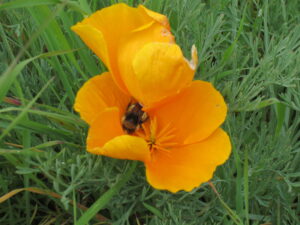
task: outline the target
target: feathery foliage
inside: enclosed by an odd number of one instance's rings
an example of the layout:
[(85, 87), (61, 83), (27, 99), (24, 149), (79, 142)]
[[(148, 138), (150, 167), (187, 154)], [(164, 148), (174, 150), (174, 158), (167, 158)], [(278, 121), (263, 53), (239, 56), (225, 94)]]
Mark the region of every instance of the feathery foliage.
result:
[[(283, 225), (300, 224), (300, 28), (300, 2), (296, 0), (253, 0), (249, 1), (227, 0), (168, 0), (128, 1), (106, 0), (101, 1), (91, 0), (15, 0), (0, 2), (0, 193), (1, 199), (0, 224), (85, 224), (91, 216), (90, 224), (151, 224), (155, 225), (240, 224), (278, 224)], [(153, 189), (145, 181), (143, 165), (139, 163), (135, 172), (129, 162), (87, 154), (85, 150), (85, 142), (87, 126), (72, 109), (76, 92), (87, 79), (106, 70), (103, 65), (70, 29), (73, 24), (92, 12), (118, 2), (125, 2), (130, 5), (144, 4), (151, 9), (167, 15), (177, 42), (188, 58), (192, 44), (196, 45), (199, 55), (199, 63), (196, 79), (211, 81), (225, 97), (229, 110), (227, 120), (223, 126), (230, 136), (233, 144), (233, 152), (226, 164), (218, 168), (211, 182), (217, 191), (217, 195), (208, 183), (189, 193), (181, 192), (174, 194)], [(94, 202), (100, 202), (95, 212), (86, 211)], [(130, 172), (134, 175), (128, 182), (122, 174)], [(111, 193), (118, 193), (109, 200), (104, 197)], [(114, 184), (127, 183), (121, 188)], [(5, 195), (14, 190), (10, 195)]]

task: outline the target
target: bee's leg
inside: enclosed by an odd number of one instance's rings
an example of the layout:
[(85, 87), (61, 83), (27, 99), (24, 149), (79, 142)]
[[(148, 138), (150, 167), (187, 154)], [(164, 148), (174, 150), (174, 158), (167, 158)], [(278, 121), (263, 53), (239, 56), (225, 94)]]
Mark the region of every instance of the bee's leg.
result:
[(144, 111), (140, 119), (141, 123), (142, 123), (148, 120), (149, 117), (148, 114), (145, 112)]
[(140, 124), (138, 124), (135, 129), (132, 133), (139, 130), (141, 128)]

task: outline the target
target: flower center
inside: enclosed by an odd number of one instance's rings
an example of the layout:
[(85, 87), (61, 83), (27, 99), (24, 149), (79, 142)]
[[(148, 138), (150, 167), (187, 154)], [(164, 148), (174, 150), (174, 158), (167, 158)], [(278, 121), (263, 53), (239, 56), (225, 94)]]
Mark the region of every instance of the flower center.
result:
[(172, 129), (170, 125), (158, 129), (157, 122), (156, 117), (149, 119), (150, 120), (140, 126), (143, 128), (139, 130), (136, 133), (136, 135), (146, 140), (148, 144), (150, 152), (160, 151), (169, 152), (172, 148), (178, 144), (174, 139), (175, 137), (174, 133), (175, 129)]

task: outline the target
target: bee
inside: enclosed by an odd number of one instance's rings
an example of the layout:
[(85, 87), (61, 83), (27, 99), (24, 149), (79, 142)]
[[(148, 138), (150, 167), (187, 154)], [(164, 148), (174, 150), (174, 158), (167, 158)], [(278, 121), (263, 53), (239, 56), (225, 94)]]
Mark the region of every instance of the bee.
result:
[(123, 117), (122, 118), (122, 126), (123, 130), (130, 134), (134, 132), (139, 129), (141, 124), (145, 122), (148, 118), (148, 116), (146, 112), (142, 111), (142, 106), (138, 103), (129, 103), (127, 107), (127, 109)]

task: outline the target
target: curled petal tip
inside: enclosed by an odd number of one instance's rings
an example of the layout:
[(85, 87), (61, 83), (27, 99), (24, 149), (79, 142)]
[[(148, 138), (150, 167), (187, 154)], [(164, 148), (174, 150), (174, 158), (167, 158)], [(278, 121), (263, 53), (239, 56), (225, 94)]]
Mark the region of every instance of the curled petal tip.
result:
[(196, 70), (198, 62), (198, 58), (197, 49), (194, 44), (191, 49), (191, 60), (185, 60), (187, 61), (189, 65), (192, 70)]
[(195, 66), (196, 67), (198, 63), (198, 58), (197, 49), (195, 45), (193, 45), (191, 51), (191, 53), (192, 61)]

